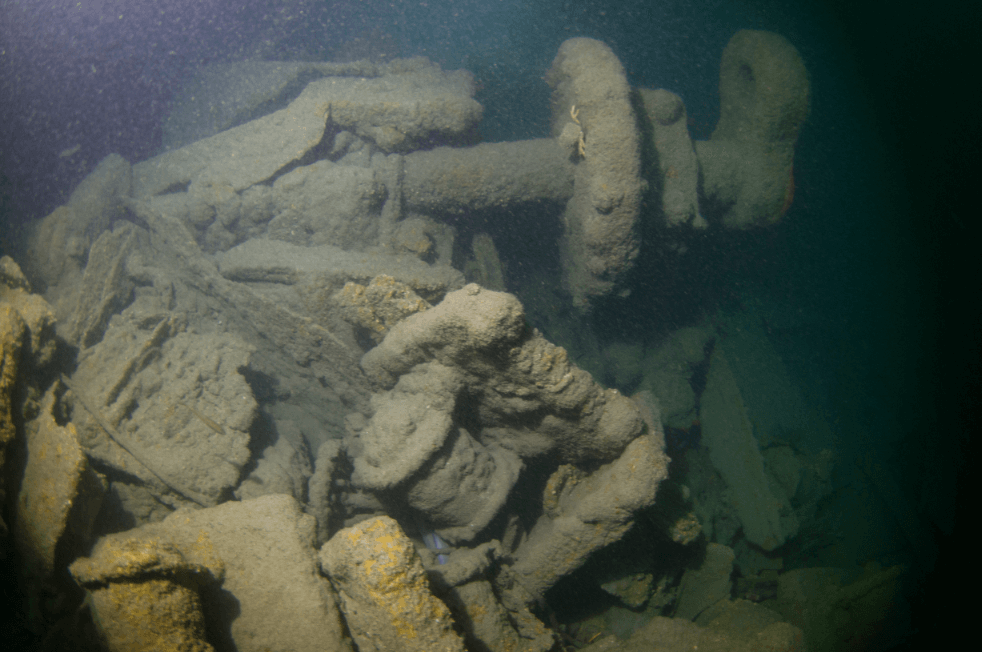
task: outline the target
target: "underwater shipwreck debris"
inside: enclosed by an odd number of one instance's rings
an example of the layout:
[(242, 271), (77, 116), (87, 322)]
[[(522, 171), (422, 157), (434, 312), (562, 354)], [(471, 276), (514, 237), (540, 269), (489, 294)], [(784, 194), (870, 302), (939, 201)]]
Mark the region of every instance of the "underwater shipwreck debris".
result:
[[(627, 398), (596, 385), (590, 376), (570, 363), (564, 350), (527, 331), (521, 306), (512, 295), (488, 291), (473, 284), (450, 294), (433, 309), (413, 315), (395, 326), (380, 345), (365, 355), (361, 365), (382, 390), (374, 399), (376, 414), (351, 445), (355, 484), (379, 491), (403, 484), (412, 477), (407, 496), (411, 504), (424, 513), (441, 537), (451, 542), (469, 540), (478, 534), (501, 508), (523, 465), (519, 459), (556, 450), (564, 460), (611, 459), (642, 430), (640, 415)], [(465, 428), (454, 419), (457, 401), (467, 399), (468, 409), (484, 416)], [(460, 486), (474, 481), (473, 491), (459, 492)], [(457, 500), (448, 500), (447, 491), (457, 494)]]
[(66, 376), (62, 375), (61, 380), (73, 394), (80, 404), (93, 418), (101, 429), (113, 442), (121, 447), (143, 466), (156, 478), (168, 488), (183, 497), (203, 507), (213, 506), (216, 502), (184, 485), (180, 480), (164, 477), (159, 471), (155, 470), (148, 454), (141, 445), (113, 428), (90, 403), (74, 384), (70, 382)]
[[(86, 590), (88, 604), (101, 641), (110, 651), (135, 652), (168, 649), (181, 649), (212, 652), (214, 648), (206, 641), (206, 627), (200, 592), (208, 586), (220, 583), (224, 575), (224, 563), (213, 556), (198, 554), (189, 559), (174, 545), (155, 537), (116, 537), (101, 538), (91, 554), (72, 563), (69, 570), (80, 586)], [(210, 542), (203, 536), (202, 547), (210, 547)]]
[[(286, 564), (311, 609), (306, 627), (332, 622), (320, 635), (323, 649), (351, 649), (337, 617), (336, 591), (351, 633), (372, 641), (370, 608), (384, 614), (407, 590), (424, 605), (429, 623), (388, 612), (396, 638), (406, 624), (453, 649), (549, 650), (553, 637), (533, 612), (556, 583), (582, 566), (591, 554), (625, 535), (639, 512), (653, 504), (668, 467), (656, 398), (608, 390), (529, 324), (516, 297), (471, 283), (453, 266), (455, 230), (446, 218), (460, 213), (547, 203), (563, 212), (562, 280), (577, 309), (586, 311), (617, 290), (639, 254), (644, 173), (640, 121), (661, 119), (676, 139), (655, 166), (669, 195), (661, 205), (667, 228), (702, 228), (696, 179), (704, 158), (684, 133), (684, 105), (664, 92), (640, 115), (623, 70), (610, 48), (596, 40), (577, 38), (563, 44), (547, 77), (553, 89), (553, 137), (510, 143), (418, 148), (464, 142), (481, 115), (467, 78), (420, 60), (383, 64), (364, 79), (332, 74), (311, 81), (286, 107), (134, 165), (110, 156), (79, 196), (36, 228), (30, 250), (61, 252), (38, 272), (78, 353), (77, 369), (64, 371), (63, 381), (81, 408), (70, 414), (89, 455), (112, 469), (110, 487), (120, 516), (155, 533), (149, 521), (164, 519), (160, 573), (208, 575), (192, 560), (193, 538), (203, 530), (226, 565), (225, 589), (241, 602), (242, 617), (218, 609), (217, 627), (243, 649), (266, 628), (289, 629), (291, 614), (278, 612), (276, 624), (249, 578), (257, 564), (266, 572), (260, 588), (291, 592), (268, 561)], [(355, 586), (383, 562), (398, 566), (393, 603), (368, 605), (371, 590)], [(710, 149), (714, 174), (728, 179), (743, 162), (731, 149)], [(221, 606), (215, 571), (200, 592), (208, 607)], [(70, 217), (87, 206), (106, 210), (73, 230)], [(713, 181), (702, 191), (725, 204), (733, 188)], [(73, 571), (86, 589), (103, 580), (80, 564)], [(482, 274), (504, 286), (500, 263), (484, 261)], [(721, 225), (747, 226), (737, 200)], [(405, 531), (448, 545), (428, 552)], [(278, 464), (311, 465), (311, 450), (321, 451), (311, 469), (269, 470)], [(721, 121), (719, 148), (733, 128)], [(273, 454), (286, 441), (296, 456)], [(495, 248), (487, 235), (471, 247)], [(695, 538), (698, 528), (690, 524), (681, 541)], [(129, 487), (130, 474), (147, 485)], [(314, 566), (319, 542), (321, 575)]]
[(767, 31), (741, 30), (732, 37), (724, 50), (720, 72), (720, 120), (709, 141), (696, 141), (695, 146), (703, 177), (703, 192), (706, 202), (720, 207), (719, 215), (713, 216), (728, 228), (743, 229), (775, 223), (781, 219), (790, 205), (794, 190), (793, 161), (798, 135), (810, 109), (810, 87), (807, 71), (797, 50), (782, 36)]
[(566, 230), (562, 252), (565, 285), (577, 307), (585, 307), (593, 300), (612, 291), (617, 280), (630, 270), (640, 250), (639, 217), (642, 185), (639, 136), (634, 110), (631, 103), (631, 90), (620, 62), (607, 45), (594, 39), (574, 38), (563, 42), (546, 78), (553, 91), (553, 136), (561, 136), (565, 124), (571, 120), (581, 129), (577, 139), (578, 162), (574, 172), (574, 192), (563, 213)]

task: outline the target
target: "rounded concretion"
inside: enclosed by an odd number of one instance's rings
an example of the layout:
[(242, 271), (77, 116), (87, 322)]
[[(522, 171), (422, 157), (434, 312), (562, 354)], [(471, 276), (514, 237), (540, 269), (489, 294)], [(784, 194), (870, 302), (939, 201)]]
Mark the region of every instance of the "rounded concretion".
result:
[(525, 330), (525, 316), (521, 304), (513, 295), (487, 290), (476, 284), (469, 284), (460, 291), (449, 293), (440, 305), (440, 311), (431, 311), (428, 316), (440, 322), (435, 330), (438, 335), (434, 344), (442, 347), (451, 357), (517, 341)]
[(453, 427), (452, 415), (462, 383), (460, 376), (448, 367), (433, 362), (420, 365), (411, 372), (401, 377), (391, 393), (373, 398), (374, 416), (359, 438), (363, 453), (355, 458), (352, 480), (356, 486), (375, 490), (390, 488), (402, 482), (415, 473), (442, 447)]
[(513, 295), (487, 290), (476, 284), (470, 284), (461, 289), (447, 294), (442, 302), (434, 308), (411, 316), (395, 325), (379, 346), (367, 352), (361, 360), (361, 366), (369, 377), (381, 387), (392, 387), (401, 375), (406, 373), (416, 365), (434, 357), (439, 360), (450, 361), (471, 356), (477, 351), (519, 341), (525, 330), (525, 315), (520, 303)]
[(216, 557), (204, 564), (189, 561), (174, 544), (162, 541), (156, 537), (140, 537), (122, 538), (119, 534), (100, 539), (90, 557), (77, 560), (68, 568), (76, 581), (88, 591), (95, 624), (109, 652), (149, 652), (155, 650), (186, 650), (190, 652), (212, 652), (214, 648), (205, 641), (205, 625), (199, 590), (202, 585), (218, 581), (224, 576), (224, 564)]
[(809, 110), (810, 93), (807, 72), (797, 50), (780, 35), (762, 31), (742, 30), (733, 37), (725, 49), (721, 63), (720, 82), (721, 113), (719, 122), (709, 141), (695, 143), (701, 174), (701, 190), (709, 205), (719, 208), (717, 214), (707, 216), (728, 228), (740, 229), (777, 223), (788, 210), (793, 194), (792, 168), (797, 138)]
[(810, 91), (807, 71), (797, 50), (784, 37), (770, 32), (753, 30), (742, 30), (733, 36), (724, 51), (721, 63), (720, 79), (721, 118), (712, 139), (720, 138), (750, 140), (757, 142), (781, 142), (793, 144), (809, 111)]
[(429, 461), (426, 467), (406, 485), (407, 504), (425, 515), (428, 521), (444, 541), (452, 544), (470, 541), (488, 525), (504, 504), (522, 469), (522, 464), (515, 453), (493, 445), (486, 446), (477, 441), (462, 427), (453, 436), (453, 441)]
[(175, 545), (152, 538), (131, 538), (125, 539), (107, 538), (100, 541), (93, 551), (92, 556), (79, 559), (70, 566), (70, 571), (78, 583), (85, 587), (107, 584), (116, 581), (132, 581), (150, 577), (200, 577), (204, 580), (220, 580), (224, 572), (221, 562), (216, 560), (213, 569), (198, 563), (189, 562)]
[(591, 301), (611, 292), (626, 272), (630, 270), (641, 249), (637, 221), (640, 210), (641, 190), (640, 140), (629, 87), (623, 67), (611, 49), (602, 42), (587, 38), (572, 38), (563, 43), (545, 79), (553, 89), (553, 136), (568, 147), (573, 134), (577, 135), (573, 194), (563, 214), (567, 232), (561, 243), (564, 283), (577, 307), (588, 308)]
[(657, 120), (659, 124), (666, 126), (676, 123), (684, 114), (684, 104), (679, 96), (663, 89), (648, 90), (645, 99), (645, 104), (646, 108), (653, 119)]

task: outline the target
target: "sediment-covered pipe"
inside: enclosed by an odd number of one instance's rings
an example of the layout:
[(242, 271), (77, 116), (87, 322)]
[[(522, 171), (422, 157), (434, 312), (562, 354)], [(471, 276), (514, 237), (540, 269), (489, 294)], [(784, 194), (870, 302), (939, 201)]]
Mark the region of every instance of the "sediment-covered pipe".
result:
[(522, 203), (545, 202), (565, 203), (573, 194), (573, 165), (567, 152), (552, 138), (512, 142), (483, 144), (467, 148), (444, 147), (405, 155), (404, 162), (403, 192), (406, 209), (425, 213), (456, 214), (493, 208), (504, 208)]

